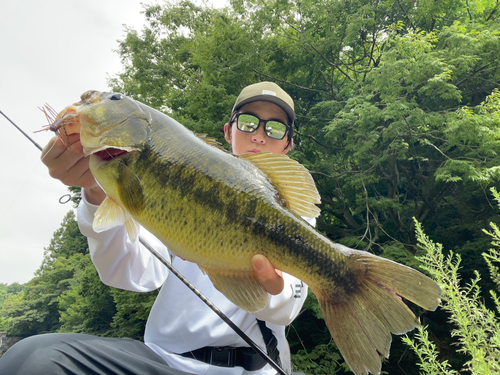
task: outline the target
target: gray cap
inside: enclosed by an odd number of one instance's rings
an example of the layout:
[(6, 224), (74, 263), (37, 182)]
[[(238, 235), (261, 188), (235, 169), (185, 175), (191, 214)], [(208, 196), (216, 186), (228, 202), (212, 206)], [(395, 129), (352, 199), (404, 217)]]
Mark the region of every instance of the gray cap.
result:
[(282, 108), (287, 114), (293, 123), (296, 117), (294, 110), (294, 104), (293, 100), (283, 89), (273, 82), (265, 81), (247, 86), (242, 90), (237, 99), (233, 108), (233, 112), (237, 109), (245, 104), (257, 101), (268, 101), (276, 104)]

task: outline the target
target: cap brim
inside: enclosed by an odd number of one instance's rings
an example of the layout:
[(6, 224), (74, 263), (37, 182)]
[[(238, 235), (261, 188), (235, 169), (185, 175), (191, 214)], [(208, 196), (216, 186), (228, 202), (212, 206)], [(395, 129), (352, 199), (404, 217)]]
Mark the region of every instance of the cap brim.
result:
[(259, 101), (266, 101), (271, 102), (277, 105), (283, 109), (291, 120), (292, 124), (295, 120), (296, 116), (294, 111), (285, 101), (280, 98), (276, 96), (268, 95), (257, 95), (243, 100), (235, 105), (233, 109), (233, 112), (244, 105), (252, 102)]

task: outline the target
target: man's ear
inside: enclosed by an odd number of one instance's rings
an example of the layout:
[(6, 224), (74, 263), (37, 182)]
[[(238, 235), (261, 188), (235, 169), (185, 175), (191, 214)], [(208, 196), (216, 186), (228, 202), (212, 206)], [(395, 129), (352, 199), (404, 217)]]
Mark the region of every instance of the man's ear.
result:
[(293, 146), (293, 137), (288, 143), (286, 147), (282, 152), (282, 154), (286, 154), (290, 151)]
[(224, 126), (224, 133), (226, 141), (230, 144), (232, 144), (231, 139), (231, 128), (229, 127), (229, 123), (226, 123)]

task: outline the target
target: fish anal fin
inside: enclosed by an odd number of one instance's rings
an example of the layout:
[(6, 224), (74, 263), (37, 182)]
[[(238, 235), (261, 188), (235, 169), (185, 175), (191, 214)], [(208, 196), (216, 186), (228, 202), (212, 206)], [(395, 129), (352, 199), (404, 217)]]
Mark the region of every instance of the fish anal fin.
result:
[(95, 213), (93, 223), (93, 230), (98, 233), (102, 232), (123, 224), (129, 219), (129, 215), (120, 205), (107, 196), (100, 205)]
[(254, 313), (263, 309), (268, 304), (268, 294), (253, 272), (239, 272), (230, 273), (204, 269), (203, 271), (208, 275), (215, 287), (233, 303), (247, 312)]
[(306, 168), (296, 161), (283, 154), (274, 154), (266, 152), (241, 155), (239, 157), (243, 158), (257, 167), (268, 177), (281, 196), (285, 201), (285, 206), (300, 216), (313, 217), (318, 217), (320, 213), (320, 209), (315, 205), (320, 203), (320, 197), (313, 179), (309, 172)]
[(403, 297), (428, 310), (435, 310), (440, 303), (441, 289), (434, 281), (416, 270), (389, 260), (367, 253), (350, 250), (344, 252), (350, 259), (351, 282), (344, 288), (335, 288), (316, 290), (311, 286), (318, 299), (326, 323), (335, 342), (346, 362), (356, 375), (379, 374), (381, 369), (380, 354), (388, 358), (392, 334), (402, 334), (411, 330), (420, 324), (418, 319), (403, 301)]

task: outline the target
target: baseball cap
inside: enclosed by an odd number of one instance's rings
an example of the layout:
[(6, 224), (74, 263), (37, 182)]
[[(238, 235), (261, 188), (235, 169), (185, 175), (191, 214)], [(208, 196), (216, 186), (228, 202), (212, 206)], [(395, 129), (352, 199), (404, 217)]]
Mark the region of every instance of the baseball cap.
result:
[(296, 117), (294, 110), (294, 103), (292, 98), (280, 87), (276, 83), (264, 81), (247, 86), (241, 91), (233, 107), (233, 112), (245, 104), (257, 101), (268, 101), (276, 104), (282, 108), (287, 114), (293, 123)]

